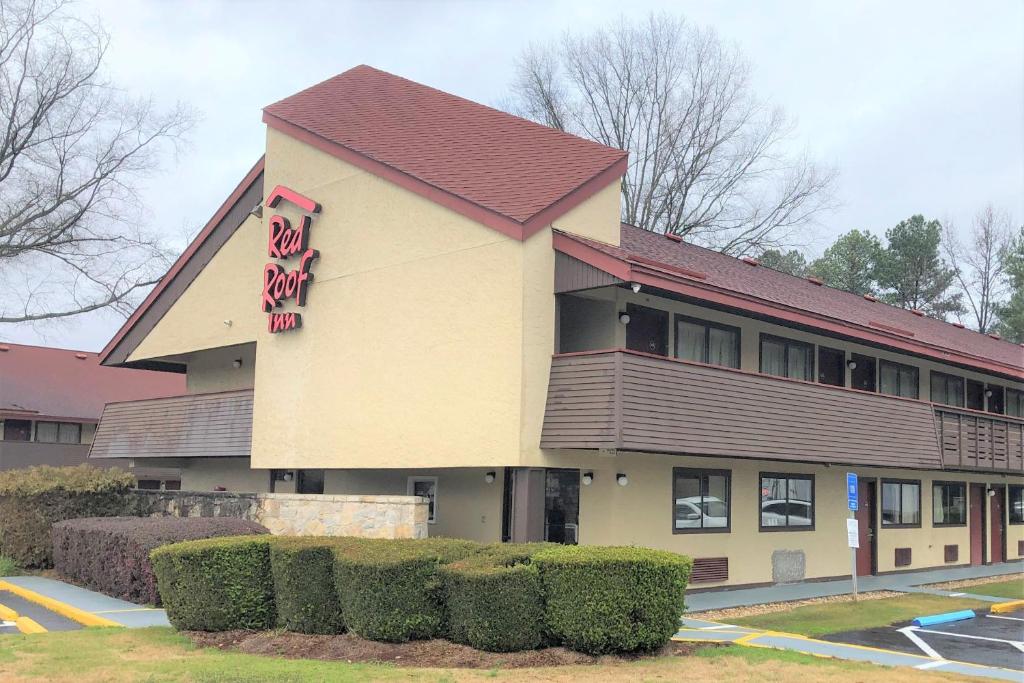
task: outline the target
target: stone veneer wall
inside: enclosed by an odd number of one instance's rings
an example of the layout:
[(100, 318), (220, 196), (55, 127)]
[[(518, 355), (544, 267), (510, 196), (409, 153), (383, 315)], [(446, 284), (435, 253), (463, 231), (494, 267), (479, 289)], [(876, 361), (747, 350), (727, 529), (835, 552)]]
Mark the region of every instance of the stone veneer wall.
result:
[(136, 490), (133, 494), (140, 516), (207, 517), (236, 517), (264, 524), (275, 535), (294, 535), (354, 536), (376, 538), (426, 538), (428, 534), (428, 499), (413, 496), (363, 495), (330, 495)]

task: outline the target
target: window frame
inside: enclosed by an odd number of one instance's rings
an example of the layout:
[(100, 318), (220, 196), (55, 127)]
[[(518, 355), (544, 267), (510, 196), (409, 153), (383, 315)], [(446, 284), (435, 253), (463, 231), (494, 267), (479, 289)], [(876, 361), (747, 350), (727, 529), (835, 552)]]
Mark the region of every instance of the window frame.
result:
[[(968, 523), (969, 510), (968, 491), (967, 483), (962, 481), (932, 480), (932, 525), (934, 528), (957, 527), (966, 527)], [(943, 486), (959, 486), (963, 488), (964, 511), (964, 522), (936, 522), (934, 500), (936, 487), (941, 487)]]
[[(34, 421), (17, 418), (5, 418), (0, 421), (0, 441), (8, 441), (14, 443), (30, 443), (34, 442), (35, 432)], [(24, 439), (7, 439), (7, 431), (9, 427), (9, 423), (23, 423), (27, 424), (27, 428), (24, 432), (28, 437)]]
[[(758, 521), (758, 528), (760, 532), (793, 532), (814, 531), (816, 524), (816, 490), (815, 473), (787, 473), (764, 471), (759, 473), (757, 483), (758, 503), (756, 510)], [(762, 522), (761, 493), (763, 486), (763, 481), (765, 477), (787, 479), (787, 495), (786, 502), (788, 507), (790, 500), (788, 496), (788, 479), (798, 479), (810, 481), (811, 486), (810, 525), (798, 526), (789, 525), (781, 526), (764, 526)], [(787, 523), (789, 516), (787, 508)]]
[(407, 479), (407, 495), (418, 495), (414, 493), (416, 483), (433, 483), (434, 487), (433, 514), (429, 514), (429, 505), (428, 508), (428, 524), (435, 524), (438, 519), (439, 505), (438, 507), (439, 479), (437, 476), (409, 476)]
[(1008, 524), (1013, 525), (1024, 525), (1024, 517), (1023, 515), (1020, 521), (1015, 521), (1012, 515), (1014, 499), (1014, 492), (1016, 491), (1020, 497), (1022, 502), (1022, 506), (1024, 506), (1024, 485), (1017, 485), (1009, 484), (1007, 488), (1007, 512)]
[[(881, 395), (920, 400), (920, 367), (881, 358), (878, 359), (876, 371), (877, 375), (877, 393)], [(883, 391), (882, 384), (882, 377), (883, 367), (887, 365), (891, 366), (896, 369), (897, 385), (897, 393), (894, 394)], [(916, 378), (914, 396), (903, 396), (900, 392), (902, 385), (901, 379), (903, 370), (912, 370)]]
[[(966, 378), (961, 376), (934, 370), (930, 372), (929, 389), (929, 396), (930, 402), (951, 407), (966, 409)], [(961, 385), (960, 398), (961, 400), (960, 405), (937, 401), (934, 395), (934, 382), (936, 377), (942, 377), (945, 382), (951, 379), (959, 380)]]
[[(725, 469), (714, 469), (679, 467), (672, 467), (671, 494), (671, 522), (673, 534), (731, 533), (732, 496), (732, 487), (731, 470)], [(729, 500), (725, 501), (727, 510), (725, 527), (677, 528), (675, 524), (676, 520), (676, 480), (678, 475), (699, 477), (708, 476), (724, 476), (726, 480), (726, 487)]]
[[(673, 346), (672, 350), (674, 358), (686, 362), (701, 362), (706, 365), (736, 369), (740, 369), (742, 365), (741, 353), (742, 343), (742, 332), (740, 327), (707, 320), (675, 312), (672, 319)], [(681, 357), (679, 347), (680, 343), (679, 326), (680, 321), (704, 327), (704, 346), (703, 353), (704, 361), (690, 361)], [(736, 360), (736, 366), (727, 366), (709, 363), (710, 351), (710, 327), (735, 334), (734, 348)]]
[[(764, 332), (761, 332), (759, 338), (759, 359), (758, 370), (762, 375), (812, 383), (816, 383), (817, 371), (817, 345), (812, 342), (807, 342)], [(763, 347), (766, 340), (780, 342), (785, 345), (784, 358), (784, 375), (776, 375), (765, 372)], [(808, 374), (809, 378), (795, 378), (789, 376), (789, 363), (790, 357), (789, 346), (801, 346), (809, 349), (810, 364)]]
[[(1003, 415), (1011, 417), (1024, 417), (1024, 392), (1010, 387), (1004, 387), (1004, 411)], [(1020, 414), (1014, 414), (1010, 413), (1010, 395), (1015, 394), (1017, 406), (1020, 410)]]
[[(912, 528), (921, 528), (923, 519), (922, 506), (923, 508), (922, 489), (922, 480), (918, 479), (882, 478), (879, 487), (879, 528), (889, 529)], [(899, 516), (901, 520), (903, 516), (902, 499), (902, 485), (916, 485), (918, 488), (918, 522), (909, 524), (900, 522), (895, 524), (885, 522), (884, 513), (885, 510), (884, 501), (885, 484), (896, 484), (900, 486), (899, 503), (900, 501)]]

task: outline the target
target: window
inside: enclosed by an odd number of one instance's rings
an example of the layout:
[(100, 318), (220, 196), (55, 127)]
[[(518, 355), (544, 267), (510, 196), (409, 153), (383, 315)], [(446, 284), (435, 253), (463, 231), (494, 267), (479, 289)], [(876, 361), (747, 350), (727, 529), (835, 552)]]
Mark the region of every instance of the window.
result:
[(881, 359), (879, 363), (879, 381), (880, 393), (896, 396), (911, 398), (919, 398), (919, 372), (918, 368)]
[(409, 477), (407, 487), (408, 495), (420, 496), (428, 499), (428, 522), (432, 524), (436, 522), (437, 516), (437, 504), (436, 499), (438, 478), (436, 477)]
[(675, 353), (676, 357), (686, 360), (734, 368), (740, 368), (740, 330), (735, 327), (682, 316), (676, 316), (676, 328)]
[(1005, 394), (1005, 414), (1011, 416), (1020, 417), (1024, 417), (1024, 391), (1007, 388)]
[(935, 481), (933, 485), (932, 503), (933, 507), (933, 526), (949, 526), (954, 525), (961, 526), (966, 524), (966, 485), (962, 482), (943, 482)]
[(761, 473), (760, 478), (760, 498), (761, 502), (760, 527), (761, 531), (782, 530), (814, 530), (814, 475)]
[(49, 443), (74, 444), (81, 443), (81, 425), (77, 423), (55, 422), (40, 421), (36, 423), (35, 427), (36, 431), (35, 438), (36, 442)]
[(876, 389), (876, 358), (859, 354), (853, 353), (851, 356), (851, 384), (852, 388), (864, 391), (874, 392)]
[(3, 423), (3, 437), (5, 441), (31, 441), (31, 421), (23, 420), (6, 419)]
[(673, 533), (713, 532), (728, 532), (730, 525), (730, 472), (726, 470), (704, 470), (684, 468), (673, 468)]
[(942, 373), (936, 372), (931, 372), (931, 402), (954, 406), (963, 407), (965, 403), (964, 392), (964, 382), (963, 378)]
[(325, 475), (325, 470), (319, 469), (310, 469), (308, 470), (298, 470), (296, 474), (296, 493), (303, 494), (310, 494), (319, 495), (324, 493)]
[(814, 375), (814, 346), (807, 343), (761, 334), (760, 371), (765, 374), (786, 377), (808, 381), (813, 381)]
[(921, 486), (919, 481), (899, 480), (882, 480), (882, 525), (890, 527), (919, 527), (921, 522), (920, 509), (920, 490)]
[(966, 401), (965, 406), (969, 409), (981, 411), (985, 410), (985, 388), (984, 383), (968, 379), (966, 382)]
[(845, 386), (845, 375), (846, 371), (845, 352), (841, 350), (820, 346), (818, 348), (818, 383), (836, 386)]
[(1024, 486), (1016, 485), (1009, 485), (1009, 520), (1011, 524), (1024, 524)]

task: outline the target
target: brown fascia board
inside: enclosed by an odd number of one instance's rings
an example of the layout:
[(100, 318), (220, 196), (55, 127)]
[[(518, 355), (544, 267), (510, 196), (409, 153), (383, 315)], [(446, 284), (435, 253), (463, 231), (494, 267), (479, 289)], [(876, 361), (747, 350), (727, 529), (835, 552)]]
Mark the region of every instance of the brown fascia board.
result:
[(174, 372), (184, 371), (180, 364), (149, 361), (138, 363), (127, 363), (127, 358), (156, 325), (245, 220), (253, 208), (262, 202), (264, 157), (261, 157), (156, 286), (100, 353), (99, 357), (101, 365), (132, 367)]

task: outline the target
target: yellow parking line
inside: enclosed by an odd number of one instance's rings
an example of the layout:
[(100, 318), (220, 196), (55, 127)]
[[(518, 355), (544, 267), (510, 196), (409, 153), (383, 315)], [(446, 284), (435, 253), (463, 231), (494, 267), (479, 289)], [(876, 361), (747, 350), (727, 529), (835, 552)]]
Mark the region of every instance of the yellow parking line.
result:
[(15, 621), (16, 628), (23, 634), (29, 634), (46, 633), (47, 630), (29, 617), (18, 617)]
[(1011, 612), (1020, 609), (1024, 609), (1024, 600), (1012, 600), (1014, 601), (1005, 602), (992, 605), (990, 611), (997, 613)]
[(4, 605), (0, 604), (0, 620), (5, 621), (15, 621), (18, 617), (17, 612), (10, 608)]
[(114, 621), (80, 609), (54, 599), (5, 581), (0, 580), (0, 590), (7, 591), (85, 626), (105, 626), (121, 627), (122, 625)]

